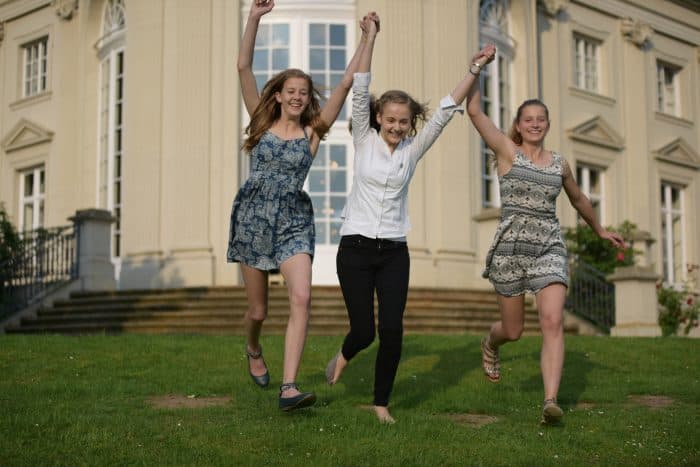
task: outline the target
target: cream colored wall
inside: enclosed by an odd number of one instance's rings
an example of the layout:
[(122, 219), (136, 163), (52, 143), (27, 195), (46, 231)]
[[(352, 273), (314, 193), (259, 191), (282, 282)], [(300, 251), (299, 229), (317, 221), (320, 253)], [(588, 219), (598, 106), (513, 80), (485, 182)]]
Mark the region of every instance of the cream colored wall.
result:
[[(238, 284), (238, 268), (225, 262), (231, 203), (239, 186), (240, 96), (235, 63), (241, 29), (240, 2), (227, 0), (127, 1), (124, 149), (122, 288), (139, 288)], [(545, 15), (534, 1), (511, 1), (510, 19), (516, 48), (513, 66), (513, 110), (526, 98), (541, 96), (551, 109), (552, 127), (546, 145), (564, 154), (570, 163), (585, 162), (606, 166), (607, 224), (617, 224), (627, 218), (659, 240), (659, 180), (682, 182), (687, 187), (686, 226), (687, 254), (691, 262), (700, 263), (700, 240), (697, 217), (700, 195), (699, 170), (658, 160), (654, 152), (681, 136), (696, 157), (700, 152), (698, 46), (700, 39), (700, 16), (667, 1), (653, 0), (660, 17), (644, 1), (562, 1), (563, 10), (554, 18)], [(24, 117), (53, 133), (52, 140), (0, 155), (0, 199), (17, 220), (17, 169), (40, 163), (47, 165), (46, 225), (62, 225), (77, 209), (97, 207), (97, 161), (99, 61), (94, 45), (101, 31), (104, 0), (82, 1), (71, 20), (60, 19), (50, 1), (18, 0), (0, 5), (4, 36), (0, 46), (0, 140)], [(478, 136), (465, 116), (456, 116), (419, 166), (410, 190), (412, 286), (490, 287), (480, 274), (499, 214), (482, 210)], [(357, 0), (357, 15), (375, 9), (384, 20), (375, 51), (371, 90), (377, 94), (391, 88), (403, 89), (434, 107), (466, 73), (469, 60), (478, 47), (478, 0)], [(18, 103), (19, 46), (39, 30), (50, 33), (50, 94)], [(603, 40), (603, 91), (592, 95), (571, 86), (572, 34), (574, 30)], [(680, 120), (655, 113), (655, 62), (658, 57), (683, 65), (684, 114)], [(597, 116), (623, 141), (617, 147), (586, 142), (572, 134), (572, 129)], [(630, 16), (652, 24), (651, 44), (639, 48), (620, 34), (622, 18)], [(558, 210), (564, 226), (574, 225), (575, 212), (563, 195)], [(658, 244), (652, 248), (652, 262), (662, 261)], [(32, 5), (45, 5), (22, 15), (15, 12)]]

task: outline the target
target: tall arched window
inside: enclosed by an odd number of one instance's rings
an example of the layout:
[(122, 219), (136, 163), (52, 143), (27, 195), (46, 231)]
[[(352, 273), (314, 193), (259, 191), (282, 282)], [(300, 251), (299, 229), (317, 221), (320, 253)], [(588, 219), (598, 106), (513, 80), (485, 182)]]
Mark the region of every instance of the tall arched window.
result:
[[(484, 69), (481, 75), (482, 103), (484, 111), (501, 130), (507, 131), (512, 117), (511, 88), (511, 65), (514, 55), (514, 42), (509, 33), (509, 25), (508, 18), (509, 4), (508, 0), (480, 0), (480, 44), (492, 43), (496, 45), (498, 52), (494, 61)], [(500, 200), (498, 182), (496, 171), (492, 162), (493, 154), (482, 142), (482, 207), (500, 207)]]
[(122, 180), (123, 132), (124, 75), (125, 33), (126, 29), (124, 0), (106, 0), (103, 20), (102, 35), (96, 45), (101, 64), (99, 113), (100, 119), (99, 123), (98, 176), (97, 205), (112, 212), (116, 220), (112, 227), (112, 256), (116, 261), (121, 255)]

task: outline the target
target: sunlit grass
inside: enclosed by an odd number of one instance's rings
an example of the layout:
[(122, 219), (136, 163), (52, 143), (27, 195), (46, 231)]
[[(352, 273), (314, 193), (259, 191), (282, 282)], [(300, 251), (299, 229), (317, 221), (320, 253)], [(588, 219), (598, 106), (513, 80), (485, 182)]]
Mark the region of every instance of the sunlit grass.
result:
[[(559, 399), (567, 414), (561, 427), (539, 426), (542, 392), (539, 364), (540, 338), (525, 338), (502, 349), (503, 382), (490, 384), (480, 371), (479, 336), (407, 336), (390, 406), (397, 425), (380, 425), (366, 406), (371, 404), (376, 343), (352, 361), (337, 386), (326, 386), (323, 369), (340, 345), (340, 337), (309, 337), (298, 381), (302, 389), (316, 391), (319, 399), (315, 408), (284, 415), (277, 408), (283, 345), (281, 336), (266, 337), (262, 340), (273, 380), (270, 389), (257, 389), (248, 376), (241, 337), (123, 335), (116, 337), (6, 336), (0, 338), (0, 465), (266, 465), (613, 465), (700, 465), (700, 410), (700, 341), (687, 339), (632, 339), (568, 337), (564, 376)], [(195, 403), (213, 397), (224, 404), (198, 408), (154, 408), (151, 401), (170, 396)], [(633, 398), (640, 395), (653, 395), (654, 399)]]

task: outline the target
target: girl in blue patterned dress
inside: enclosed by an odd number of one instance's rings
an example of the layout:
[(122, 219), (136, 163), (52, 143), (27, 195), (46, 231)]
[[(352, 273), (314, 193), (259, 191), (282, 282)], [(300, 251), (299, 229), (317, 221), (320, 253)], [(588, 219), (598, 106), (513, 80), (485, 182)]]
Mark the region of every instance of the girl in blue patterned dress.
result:
[(314, 218), (310, 197), (301, 189), (321, 140), (337, 117), (351, 87), (358, 54), (366, 42), (365, 34), (341, 81), (321, 109), (319, 95), (308, 75), (301, 70), (288, 69), (271, 78), (265, 85), (259, 96), (252, 66), (255, 39), (261, 17), (273, 9), (275, 0), (255, 0), (252, 4), (239, 51), (238, 67), (243, 99), (250, 118), (243, 149), (251, 155), (251, 169), (249, 177), (236, 196), (232, 211), (227, 261), (240, 263), (249, 306), (245, 319), (249, 372), (254, 382), (261, 387), (268, 386), (270, 378), (259, 341), (262, 325), (267, 313), (269, 271), (279, 270), (287, 283), (290, 305), (290, 315), (285, 338), (284, 367), (279, 399), (279, 409), (287, 411), (313, 405), (316, 399), (315, 393), (300, 391), (295, 382), (304, 346), (310, 309), (311, 265), (314, 252)]
[[(489, 279), (497, 292), (501, 320), (493, 324), (489, 333), (482, 339), (482, 366), (487, 377), (494, 382), (500, 381), (499, 347), (505, 343), (519, 339), (524, 327), (524, 293), (535, 293), (543, 341), (541, 355), (541, 368), (544, 386), (543, 423), (556, 423), (562, 418), (563, 412), (556, 403), (564, 361), (563, 311), (568, 280), (566, 252), (555, 210), (556, 197), (563, 187), (572, 205), (598, 236), (609, 241), (619, 248), (624, 247), (624, 241), (618, 234), (605, 230), (599, 223), (589, 200), (580, 190), (565, 159), (560, 155), (544, 148), (544, 139), (550, 127), (547, 107), (537, 99), (527, 100), (519, 107), (508, 136), (504, 135), (481, 109), (479, 84), (475, 84), (469, 92), (467, 110), (472, 122), (486, 143), (495, 153), (501, 196), (501, 221), (487, 256), (484, 277)], [(477, 75), (482, 67), (473, 65), (471, 71)]]

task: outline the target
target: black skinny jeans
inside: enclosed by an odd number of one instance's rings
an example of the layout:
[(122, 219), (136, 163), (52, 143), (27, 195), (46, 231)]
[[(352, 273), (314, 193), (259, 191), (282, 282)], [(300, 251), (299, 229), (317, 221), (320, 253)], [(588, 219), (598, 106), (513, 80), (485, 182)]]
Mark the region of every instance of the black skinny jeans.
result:
[(387, 407), (401, 355), (403, 331), (403, 316), (407, 299), (410, 264), (408, 249), (406, 243), (380, 239), (373, 239), (358, 235), (349, 235), (341, 238), (336, 260), (337, 271), (350, 321), (350, 331), (345, 338), (342, 348), (343, 357), (349, 361), (359, 352), (369, 346), (375, 338), (374, 293), (376, 288), (378, 302), (379, 348), (375, 364), (374, 405)]

